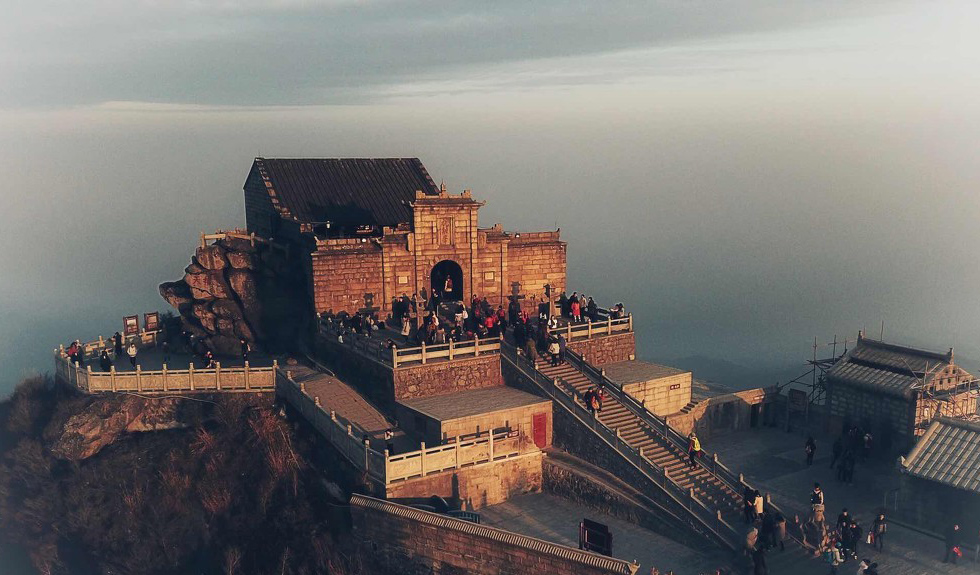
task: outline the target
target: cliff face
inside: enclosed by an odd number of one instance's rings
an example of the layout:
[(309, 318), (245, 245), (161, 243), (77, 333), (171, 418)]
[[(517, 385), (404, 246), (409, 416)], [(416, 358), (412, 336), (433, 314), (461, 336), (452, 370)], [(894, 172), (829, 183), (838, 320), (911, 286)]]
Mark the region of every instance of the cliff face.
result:
[[(328, 458), (316, 469), (309, 464), (323, 452), (314, 448), (316, 439), (297, 429), (280, 415), (270, 394), (228, 394), (196, 395), (192, 398), (157, 399), (118, 395), (84, 395), (74, 389), (37, 378), (22, 384), (11, 398), (0, 402), (0, 542), (24, 549), (39, 575), (91, 575), (109, 573), (164, 575), (195, 573), (315, 575), (323, 573), (368, 574), (351, 561), (343, 507), (332, 504), (323, 477), (330, 478), (338, 462)], [(8, 556), (0, 559), (0, 574), (10, 572)]]
[(202, 338), (211, 349), (220, 353), (237, 354), (241, 338), (275, 351), (294, 349), (297, 341), (304, 339), (309, 328), (312, 314), (306, 279), (302, 271), (302, 264), (284, 250), (262, 242), (252, 243), (248, 240), (228, 238), (197, 249), (181, 280), (160, 284), (160, 293), (180, 314), (184, 329)]
[(173, 398), (163, 399), (155, 399), (124, 395), (109, 398), (91, 403), (81, 411), (72, 415), (67, 421), (51, 447), (52, 454), (58, 458), (72, 460), (81, 460), (92, 456), (127, 432), (142, 432), (182, 428), (187, 426), (178, 418), (178, 406), (181, 400)]

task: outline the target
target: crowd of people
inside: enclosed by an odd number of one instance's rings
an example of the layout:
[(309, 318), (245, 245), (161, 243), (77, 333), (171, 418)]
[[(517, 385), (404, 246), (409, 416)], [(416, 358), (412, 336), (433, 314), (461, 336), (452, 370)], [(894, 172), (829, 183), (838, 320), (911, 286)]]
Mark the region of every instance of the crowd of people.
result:
[[(136, 369), (140, 353), (140, 346), (136, 337), (127, 338), (117, 331), (109, 340), (109, 345), (97, 351), (97, 363), (100, 371), (109, 372), (122, 361), (128, 361), (130, 369)], [(199, 368), (212, 369), (218, 365), (213, 351), (207, 344), (205, 340), (185, 330), (181, 332), (181, 340), (175, 342), (179, 350), (191, 355), (192, 360)], [(84, 347), (79, 340), (75, 340), (65, 348), (65, 353), (71, 363), (85, 368), (86, 360)], [(171, 341), (166, 338), (159, 342), (160, 359), (163, 365), (168, 365), (171, 360)], [(240, 357), (243, 363), (248, 361), (252, 350), (252, 344), (244, 339), (240, 339)]]

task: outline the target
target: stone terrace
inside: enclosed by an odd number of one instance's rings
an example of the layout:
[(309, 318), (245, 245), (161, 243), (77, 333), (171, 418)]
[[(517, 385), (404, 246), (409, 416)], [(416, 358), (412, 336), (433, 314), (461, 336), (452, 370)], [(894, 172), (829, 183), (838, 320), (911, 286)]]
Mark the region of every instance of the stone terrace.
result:
[[(846, 507), (866, 533), (875, 515), (882, 506), (884, 494), (899, 484), (898, 472), (893, 461), (872, 461), (868, 463), (858, 463), (853, 487), (836, 482), (835, 472), (829, 469), (833, 437), (814, 434), (818, 448), (813, 466), (806, 468), (803, 447), (806, 437), (795, 433), (787, 433), (777, 429), (764, 429), (734, 432), (707, 441), (705, 449), (716, 450), (731, 468), (744, 472), (749, 481), (781, 502), (788, 512), (793, 506), (801, 514), (808, 506), (808, 497), (814, 481), (818, 481), (825, 492), (828, 521), (834, 522), (841, 509)], [(861, 545), (860, 555), (879, 563), (879, 573), (890, 575), (974, 574), (980, 572), (980, 566), (963, 559), (958, 566), (943, 564), (944, 542), (891, 521), (883, 553), (878, 553), (867, 545)], [(795, 568), (792, 575), (826, 575), (828, 566), (820, 561), (812, 561), (801, 568)], [(770, 572), (774, 575), (782, 575), (786, 571), (778, 571), (777, 557), (771, 557)], [(854, 562), (843, 565), (841, 573), (853, 573)]]

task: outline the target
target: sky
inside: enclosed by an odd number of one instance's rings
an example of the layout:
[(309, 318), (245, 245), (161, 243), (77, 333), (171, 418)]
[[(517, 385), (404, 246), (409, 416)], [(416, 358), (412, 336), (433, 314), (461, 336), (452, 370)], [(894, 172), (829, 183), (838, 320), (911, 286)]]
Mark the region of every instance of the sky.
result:
[(814, 342), (854, 336), (862, 328), (885, 339), (980, 358), (980, 308), (976, 305), (980, 208), (980, 5), (974, 2), (781, 1), (503, 2), (347, 0), (13, 2), (0, 21), (0, 242), (0, 394), (30, 371), (51, 371), (50, 349), (73, 339), (89, 339), (118, 330), (123, 315), (166, 309), (156, 285), (181, 276), (201, 232), (244, 225), (242, 186), (253, 157), (420, 157), (434, 179), (487, 201), (480, 223), (518, 230), (560, 229), (568, 244), (569, 286), (606, 302), (623, 301), (636, 315), (641, 359), (667, 362), (702, 357), (759, 370), (760, 381), (802, 364)]

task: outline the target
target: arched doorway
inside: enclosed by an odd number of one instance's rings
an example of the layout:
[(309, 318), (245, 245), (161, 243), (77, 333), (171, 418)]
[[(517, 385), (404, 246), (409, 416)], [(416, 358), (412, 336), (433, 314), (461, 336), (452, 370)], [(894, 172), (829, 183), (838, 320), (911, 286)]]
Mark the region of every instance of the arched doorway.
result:
[[(432, 269), (430, 274), (430, 278), (432, 294), (438, 297), (438, 301), (442, 302), (451, 301), (463, 301), (463, 273), (460, 265), (451, 260), (444, 260), (437, 263)], [(451, 292), (446, 290), (447, 278), (451, 283)]]

